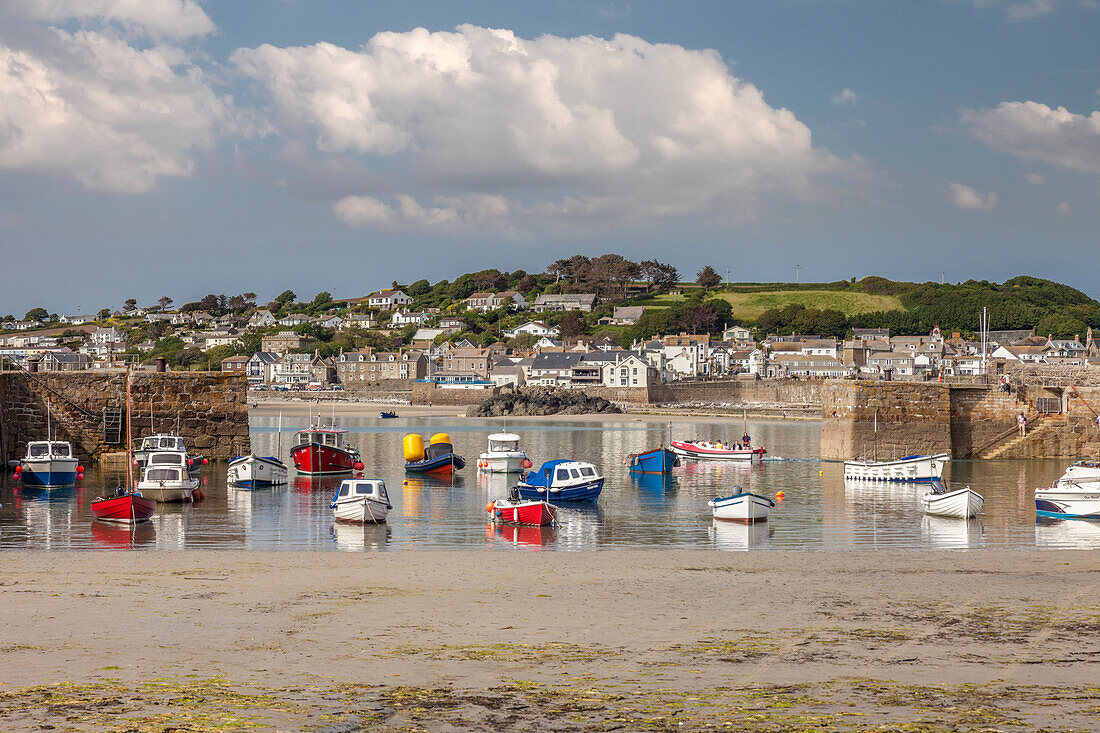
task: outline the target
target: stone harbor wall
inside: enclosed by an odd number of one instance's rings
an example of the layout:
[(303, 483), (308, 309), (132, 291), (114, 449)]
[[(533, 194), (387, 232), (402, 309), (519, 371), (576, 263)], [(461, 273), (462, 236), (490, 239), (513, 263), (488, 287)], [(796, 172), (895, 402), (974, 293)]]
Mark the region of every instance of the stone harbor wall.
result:
[(430, 382), (414, 382), (412, 390), (412, 405), (445, 405), (466, 406), (479, 404), (499, 392), (499, 388), (481, 389), (454, 389), (440, 388)]
[(820, 410), (825, 380), (770, 379), (766, 380), (735, 380), (708, 382), (690, 382), (656, 385), (651, 388), (651, 402), (660, 404), (671, 403), (710, 403), (729, 404), (750, 409), (761, 408), (800, 410)]
[(896, 382), (836, 380), (824, 383), (822, 397), (821, 459), (840, 460), (872, 456), (876, 442), (875, 428), (877, 415), (877, 455), (880, 460), (918, 453), (952, 452), (951, 405), (950, 389), (945, 385)]
[[(12, 372), (0, 374), (0, 451), (4, 460), (23, 457), (27, 441), (45, 439), (47, 434), (47, 402), (54, 438), (71, 442), (79, 458), (99, 458), (111, 451), (125, 450), (125, 425), (126, 379), (125, 372), (37, 373)], [(175, 433), (184, 437), (190, 449), (215, 459), (225, 459), (249, 450), (248, 406), (244, 376), (202, 372), (182, 372), (170, 373), (138, 372), (131, 375), (131, 420), (135, 439), (157, 432)], [(107, 440), (104, 429), (104, 409), (122, 412), (122, 440), (116, 444)]]

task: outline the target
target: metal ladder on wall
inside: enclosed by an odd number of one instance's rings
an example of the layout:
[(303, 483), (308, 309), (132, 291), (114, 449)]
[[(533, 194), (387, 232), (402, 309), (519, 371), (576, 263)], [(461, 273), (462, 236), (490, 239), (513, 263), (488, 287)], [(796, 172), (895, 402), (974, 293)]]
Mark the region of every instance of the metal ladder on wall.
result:
[(103, 410), (103, 440), (106, 445), (119, 445), (122, 441), (123, 419), (123, 411), (121, 407), (105, 407)]

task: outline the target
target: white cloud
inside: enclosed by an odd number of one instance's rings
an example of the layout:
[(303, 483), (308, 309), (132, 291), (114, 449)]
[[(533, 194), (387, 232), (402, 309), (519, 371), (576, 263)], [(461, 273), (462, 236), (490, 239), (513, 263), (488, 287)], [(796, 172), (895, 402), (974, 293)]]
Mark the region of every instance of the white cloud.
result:
[(994, 150), (1005, 152), (1026, 160), (1035, 160), (1059, 167), (1087, 174), (1100, 174), (1100, 111), (1094, 111), (1088, 116), (1072, 113), (1064, 107), (1052, 108), (1044, 104), (1029, 101), (1025, 102), (1004, 102), (993, 109), (963, 111), (962, 120), (973, 135)]
[(1044, 185), (1048, 182), (1044, 175), (1031, 173), (1025, 175), (1025, 179), (1029, 184), (1034, 185)]
[[(1003, 9), (1006, 19), (1015, 21), (1047, 16), (1057, 11), (1065, 4), (1060, 0), (950, 0), (954, 2), (967, 2), (977, 8), (992, 8)], [(1082, 7), (1088, 6), (1082, 3)]]
[(0, 170), (66, 175), (99, 192), (138, 193), (151, 189), (160, 177), (187, 177), (194, 171), (193, 152), (211, 146), (222, 130), (235, 130), (231, 101), (214, 93), (200, 69), (190, 64), (179, 49), (160, 45), (140, 51), (109, 32), (79, 31), (72, 33), (50, 28), (34, 45), (0, 37), (0, 150)]
[(1055, 209), (1057, 214), (1064, 217), (1070, 216), (1072, 214), (1072, 210), (1070, 204), (1064, 201), (1059, 203), (1058, 203)]
[[(342, 220), (357, 226), (498, 227), (515, 224), (612, 221), (629, 222), (688, 214), (740, 218), (751, 215), (762, 196), (776, 193), (803, 198), (818, 195), (815, 178), (845, 169), (846, 164), (813, 146), (811, 131), (788, 110), (770, 107), (757, 87), (733, 76), (716, 52), (650, 43), (632, 36), (522, 39), (510, 32), (465, 25), (452, 32), (379, 33), (357, 51), (323, 43), (303, 47), (238, 49), (230, 59), (241, 73), (261, 84), (270, 96), (272, 123), (290, 141), (309, 140), (317, 152), (329, 157), (352, 156), (369, 170), (370, 185), (347, 190), (333, 209)], [(478, 207), (495, 201), (489, 212)]]
[(991, 193), (983, 195), (972, 188), (958, 183), (951, 183), (948, 187), (948, 191), (955, 206), (961, 209), (991, 211), (997, 207), (997, 193)]
[(839, 93), (835, 95), (831, 98), (831, 102), (838, 106), (849, 105), (856, 106), (860, 100), (859, 95), (849, 88), (845, 88)]
[(215, 30), (215, 25), (195, 0), (0, 0), (0, 11), (42, 22), (55, 23), (72, 19), (91, 20), (117, 24), (129, 31), (166, 39), (183, 39), (207, 34)]

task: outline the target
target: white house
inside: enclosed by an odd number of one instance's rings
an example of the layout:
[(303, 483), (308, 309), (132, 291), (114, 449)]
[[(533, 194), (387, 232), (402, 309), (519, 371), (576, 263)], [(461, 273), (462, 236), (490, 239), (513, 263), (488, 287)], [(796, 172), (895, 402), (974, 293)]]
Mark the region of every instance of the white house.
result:
[(378, 324), (378, 318), (372, 313), (366, 314), (352, 314), (345, 317), (340, 327), (340, 330), (349, 330), (353, 328), (359, 328), (366, 329), (375, 328)]
[(369, 295), (368, 306), (389, 310), (408, 305), (412, 302), (412, 298), (400, 290), (387, 289), (375, 292)]
[(81, 325), (93, 322), (97, 319), (94, 315), (83, 314), (85, 315), (75, 315), (71, 316), (67, 315), (63, 315), (58, 318), (59, 323), (73, 325)]
[(252, 328), (262, 328), (271, 327), (279, 323), (268, 309), (261, 309), (252, 314), (248, 322), (248, 326)]
[(93, 344), (103, 344), (120, 342), (124, 340), (124, 334), (113, 327), (100, 327), (91, 332), (89, 341)]
[(282, 326), (291, 327), (300, 325), (312, 322), (314, 319), (306, 314), (300, 313), (295, 314), (291, 314), (283, 318), (279, 319), (278, 323)]
[(317, 317), (316, 324), (325, 329), (339, 329), (342, 325), (344, 321), (340, 316), (333, 315)]
[(562, 311), (579, 310), (583, 312), (590, 312), (596, 303), (596, 294), (545, 294), (537, 296), (531, 308), (537, 312), (548, 311)]
[(422, 312), (415, 312), (399, 310), (392, 314), (390, 324), (395, 327), (402, 327), (410, 325), (414, 325), (421, 326), (427, 319), (427, 315)]
[(239, 336), (235, 333), (229, 333), (219, 332), (205, 335), (204, 341), (203, 352), (208, 351), (213, 348), (221, 346), (230, 346), (239, 341)]
[(551, 327), (540, 321), (529, 321), (513, 329), (505, 330), (502, 334), (508, 338), (514, 338), (522, 334), (528, 334), (538, 337), (548, 337), (555, 340), (560, 334), (560, 330), (556, 327)]

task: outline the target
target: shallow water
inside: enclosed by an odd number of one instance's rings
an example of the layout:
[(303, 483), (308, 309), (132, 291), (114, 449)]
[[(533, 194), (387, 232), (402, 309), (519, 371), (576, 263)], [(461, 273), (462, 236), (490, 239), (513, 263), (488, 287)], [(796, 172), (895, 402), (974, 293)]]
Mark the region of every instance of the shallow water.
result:
[[(394, 507), (386, 525), (365, 527), (333, 524), (329, 503), (340, 479), (292, 477), (289, 487), (252, 491), (226, 487), (224, 463), (203, 469), (207, 500), (194, 505), (161, 504), (153, 521), (130, 529), (93, 521), (89, 502), (119, 480), (92, 467), (76, 488), (43, 493), (17, 488), (6, 475), (0, 484), (0, 549), (79, 549), (104, 548), (304, 550), (449, 549), (723, 549), (851, 549), (1100, 548), (1100, 522), (1041, 520), (1035, 518), (1032, 491), (1059, 477), (1068, 461), (953, 461), (944, 474), (951, 486), (969, 485), (987, 498), (982, 517), (968, 521), (923, 516), (918, 502), (924, 486), (843, 481), (841, 464), (818, 461), (820, 424), (812, 422), (749, 422), (749, 433), (777, 459), (757, 465), (686, 461), (669, 476), (630, 477), (622, 457), (668, 442), (668, 425), (629, 417), (604, 421), (520, 421), (508, 427), (522, 435), (523, 447), (536, 463), (566, 456), (598, 464), (608, 479), (597, 506), (560, 508), (560, 528), (488, 526), (483, 505), (504, 494), (515, 477), (479, 476), (474, 467), (488, 435), (503, 428), (501, 421), (434, 417), (387, 420), (345, 417), (338, 421), (361, 451), (367, 467), (364, 476), (384, 478)], [(400, 439), (407, 432), (448, 432), (469, 466), (450, 480), (404, 474)], [(713, 522), (706, 502), (737, 485), (770, 497), (780, 490), (786, 495), (767, 523), (750, 526)], [(701, 421), (674, 424), (676, 438), (736, 438), (742, 426)], [(278, 442), (275, 416), (252, 415), (252, 441), (258, 455), (275, 453)], [(295, 430), (306, 427), (308, 418), (284, 419), (281, 443), (285, 460)]]

